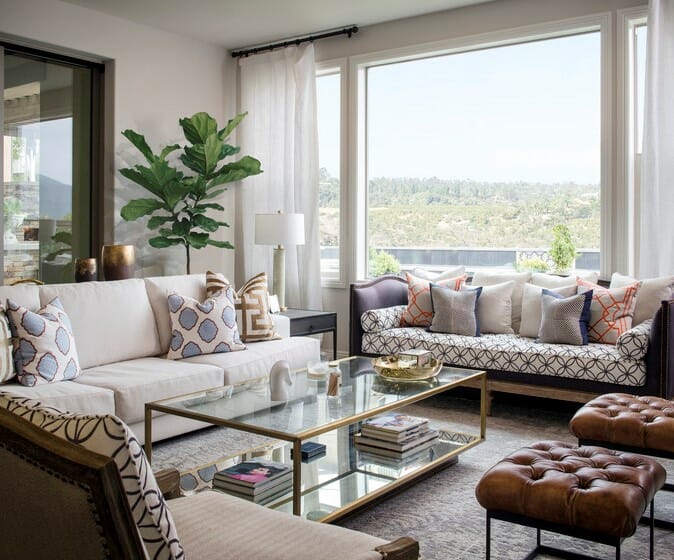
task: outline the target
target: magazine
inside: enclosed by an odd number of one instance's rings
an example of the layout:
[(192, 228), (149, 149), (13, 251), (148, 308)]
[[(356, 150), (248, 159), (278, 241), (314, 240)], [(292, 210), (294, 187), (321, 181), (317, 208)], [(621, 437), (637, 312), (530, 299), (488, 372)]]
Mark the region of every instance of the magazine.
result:
[(401, 442), (395, 442), (382, 440), (377, 438), (369, 437), (359, 434), (354, 435), (354, 439), (356, 446), (365, 445), (387, 449), (400, 452), (413, 448), (426, 441), (437, 439), (439, 435), (438, 430), (429, 430), (412, 439)]
[(373, 429), (363, 425), (361, 428), (361, 432), (363, 436), (371, 437), (377, 439), (388, 441), (401, 443), (418, 437), (429, 430), (429, 424), (423, 424), (408, 430), (396, 433), (394, 432), (388, 432), (381, 430)]
[(247, 487), (267, 486), (277, 479), (285, 477), (289, 477), (292, 470), (291, 466), (281, 463), (259, 460), (243, 462), (224, 469), (215, 473), (214, 480), (218, 479), (242, 486)]
[(361, 444), (357, 444), (357, 449), (361, 452), (365, 452), (371, 455), (379, 455), (399, 459), (405, 459), (431, 447), (436, 444), (437, 438), (435, 438), (424, 442), (417, 446), (403, 452)]
[(292, 488), (292, 478), (285, 478), (276, 481), (272, 484), (267, 484), (262, 486), (252, 487), (246, 487), (218, 479), (213, 479), (213, 488), (218, 489), (237, 496), (255, 500), (262, 499), (269, 495), (284, 492)]
[(399, 413), (392, 413), (375, 417), (363, 421), (362, 426), (370, 430), (375, 430), (390, 433), (398, 433), (408, 431), (428, 423), (428, 419), (424, 418), (411, 416)]

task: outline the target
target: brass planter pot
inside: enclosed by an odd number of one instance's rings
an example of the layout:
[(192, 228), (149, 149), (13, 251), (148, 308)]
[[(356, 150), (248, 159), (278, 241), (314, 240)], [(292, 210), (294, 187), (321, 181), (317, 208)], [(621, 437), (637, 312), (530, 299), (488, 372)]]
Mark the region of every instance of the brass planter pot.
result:
[(135, 276), (135, 247), (132, 245), (103, 245), (101, 259), (104, 278), (106, 281), (111, 280), (118, 280), (132, 278)]
[(98, 279), (97, 262), (95, 258), (77, 258), (75, 261), (74, 273), (75, 271), (75, 282), (79, 282), (94, 281)]

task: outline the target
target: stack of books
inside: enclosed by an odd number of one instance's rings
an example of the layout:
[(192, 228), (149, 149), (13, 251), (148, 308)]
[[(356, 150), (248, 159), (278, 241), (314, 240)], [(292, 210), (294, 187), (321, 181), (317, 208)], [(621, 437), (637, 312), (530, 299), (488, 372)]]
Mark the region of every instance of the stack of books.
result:
[(266, 504), (285, 494), (291, 490), (293, 485), (292, 474), (292, 467), (282, 463), (268, 461), (256, 460), (243, 462), (232, 466), (220, 471), (216, 472), (213, 478), (213, 488), (259, 504)]
[(360, 434), (354, 435), (356, 448), (363, 452), (398, 459), (405, 459), (427, 450), (435, 443), (439, 436), (439, 431), (429, 428), (428, 419), (396, 413), (392, 413), (365, 420), (362, 424)]

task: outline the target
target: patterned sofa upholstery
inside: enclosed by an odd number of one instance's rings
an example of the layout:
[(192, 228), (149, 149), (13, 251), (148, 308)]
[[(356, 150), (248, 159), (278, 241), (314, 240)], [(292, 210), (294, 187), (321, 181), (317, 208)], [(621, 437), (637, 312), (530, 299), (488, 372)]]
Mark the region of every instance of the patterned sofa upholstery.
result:
[(352, 284), (350, 298), (350, 353), (373, 356), (393, 354), (408, 348), (423, 348), (431, 351), (434, 357), (449, 365), (487, 370), (490, 390), (520, 393), (584, 402), (596, 395), (618, 391), (640, 394), (667, 396), (671, 394), (674, 369), (670, 352), (674, 330), (671, 313), (674, 301), (665, 301), (654, 317), (622, 334), (616, 345), (591, 343), (585, 346), (538, 343), (534, 339), (506, 334), (490, 334), (474, 337), (435, 333), (419, 327), (400, 327), (400, 318), (407, 302), (407, 287), (404, 279), (389, 275), (367, 282)]

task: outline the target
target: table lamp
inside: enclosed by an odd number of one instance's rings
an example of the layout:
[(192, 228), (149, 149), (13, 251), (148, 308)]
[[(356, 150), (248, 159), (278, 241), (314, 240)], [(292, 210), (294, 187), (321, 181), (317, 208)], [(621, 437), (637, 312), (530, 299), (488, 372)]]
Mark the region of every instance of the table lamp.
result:
[(255, 243), (261, 245), (275, 245), (273, 252), (273, 285), (272, 292), (278, 296), (280, 308), (286, 310), (285, 303), (285, 246), (298, 245), (303, 245), (305, 241), (304, 224), (304, 215), (296, 213), (284, 213), (280, 212), (272, 214), (255, 214)]

